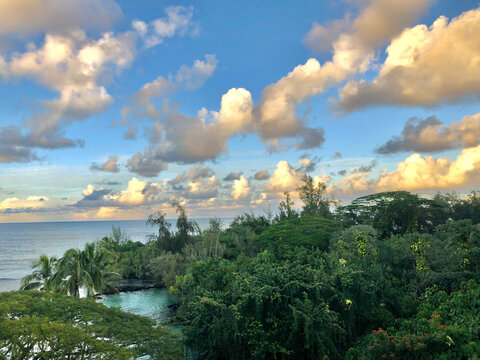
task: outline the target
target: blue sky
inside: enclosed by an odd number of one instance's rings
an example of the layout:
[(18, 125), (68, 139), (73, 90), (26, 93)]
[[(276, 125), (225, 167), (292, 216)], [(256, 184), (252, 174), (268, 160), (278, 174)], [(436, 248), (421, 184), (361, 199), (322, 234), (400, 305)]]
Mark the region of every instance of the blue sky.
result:
[(480, 157), (480, 115), (478, 107), (480, 92), (480, 41), (473, 35), (480, 31), (480, 11), (478, 1), (410, 0), (399, 2), (380, 0), (308, 1), (233, 1), (171, 2), (34, 0), (1, 3), (0, 9), (0, 222), (126, 219), (143, 219), (156, 210), (172, 214), (171, 201), (180, 201), (195, 217), (232, 216), (243, 211), (261, 212), (270, 206), (275, 209), (285, 190), (294, 193), (305, 172), (327, 185), (327, 195), (345, 202), (368, 193), (401, 189), (424, 194), (451, 190), (462, 194), (478, 188)]

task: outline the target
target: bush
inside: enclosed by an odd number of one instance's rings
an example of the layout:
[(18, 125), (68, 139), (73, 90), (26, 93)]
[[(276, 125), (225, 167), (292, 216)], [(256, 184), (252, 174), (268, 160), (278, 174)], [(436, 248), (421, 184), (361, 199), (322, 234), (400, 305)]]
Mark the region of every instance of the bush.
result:
[(327, 250), (332, 233), (336, 230), (337, 223), (332, 220), (321, 218), (308, 216), (294, 219), (272, 225), (258, 237), (258, 242), (262, 249), (275, 248), (287, 246), (288, 247), (295, 247), (302, 246), (310, 248), (317, 248), (324, 251)]

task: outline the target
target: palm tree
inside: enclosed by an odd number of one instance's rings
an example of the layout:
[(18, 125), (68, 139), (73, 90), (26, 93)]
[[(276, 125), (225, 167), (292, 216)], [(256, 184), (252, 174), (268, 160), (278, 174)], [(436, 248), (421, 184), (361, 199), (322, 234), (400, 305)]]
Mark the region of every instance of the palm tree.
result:
[(33, 264), (32, 268), (35, 269), (32, 273), (22, 278), (21, 283), (21, 290), (39, 290), (48, 291), (52, 290), (53, 286), (52, 278), (54, 274), (57, 261), (56, 257), (49, 257), (45, 255), (41, 255), (38, 261)]
[(69, 249), (58, 262), (58, 269), (54, 280), (57, 285), (59, 290), (75, 297), (80, 297), (80, 288), (86, 288), (88, 296), (92, 296), (97, 292), (107, 289), (114, 292), (118, 291), (109, 281), (115, 276), (120, 276), (116, 273), (106, 271), (110, 260), (110, 253), (104, 249), (95, 245), (94, 243), (87, 243), (84, 250), (74, 249)]
[(63, 256), (58, 262), (58, 270), (54, 277), (54, 280), (59, 290), (75, 297), (80, 297), (80, 288), (85, 286), (88, 295), (92, 295), (94, 283), (92, 278), (87, 268), (87, 262), (84, 253), (78, 249), (68, 249)]
[(110, 252), (104, 248), (93, 243), (87, 243), (83, 252), (87, 265), (87, 269), (93, 281), (93, 289), (98, 292), (108, 289), (111, 292), (118, 292), (118, 289), (112, 285), (111, 280), (120, 277), (119, 273), (108, 271), (108, 266), (111, 262), (112, 256)]

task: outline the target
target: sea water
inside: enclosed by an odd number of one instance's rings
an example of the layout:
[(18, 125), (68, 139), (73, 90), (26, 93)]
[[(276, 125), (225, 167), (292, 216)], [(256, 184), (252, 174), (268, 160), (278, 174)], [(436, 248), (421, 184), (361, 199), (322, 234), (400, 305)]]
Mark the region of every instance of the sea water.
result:
[[(99, 241), (102, 237), (112, 234), (112, 225), (119, 227), (126, 232), (129, 238), (134, 241), (145, 242), (148, 235), (155, 233), (157, 229), (146, 225), (146, 220), (132, 220), (130, 221), (105, 221), (71, 222), (29, 223), (0, 223), (0, 291), (18, 290), (21, 278), (32, 272), (32, 265), (42, 255), (61, 257), (65, 251), (71, 248), (83, 249), (85, 243)], [(194, 219), (202, 229), (208, 225), (208, 219)], [(167, 220), (174, 226), (176, 220)]]

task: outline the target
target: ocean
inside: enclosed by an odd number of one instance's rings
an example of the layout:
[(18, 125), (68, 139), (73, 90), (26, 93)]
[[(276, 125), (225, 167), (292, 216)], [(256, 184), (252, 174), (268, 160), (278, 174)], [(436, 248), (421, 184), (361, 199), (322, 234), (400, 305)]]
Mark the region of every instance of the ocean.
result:
[[(32, 271), (32, 264), (42, 255), (61, 257), (65, 251), (71, 248), (83, 248), (85, 243), (97, 241), (112, 232), (112, 225), (119, 227), (126, 232), (130, 240), (145, 242), (147, 235), (155, 233), (157, 229), (146, 225), (146, 220), (131, 220), (129, 221), (102, 221), (68, 222), (28, 223), (0, 223), (0, 292), (18, 290), (21, 278)], [(208, 219), (194, 219), (204, 229), (208, 224)], [(176, 220), (169, 220), (173, 228)]]

